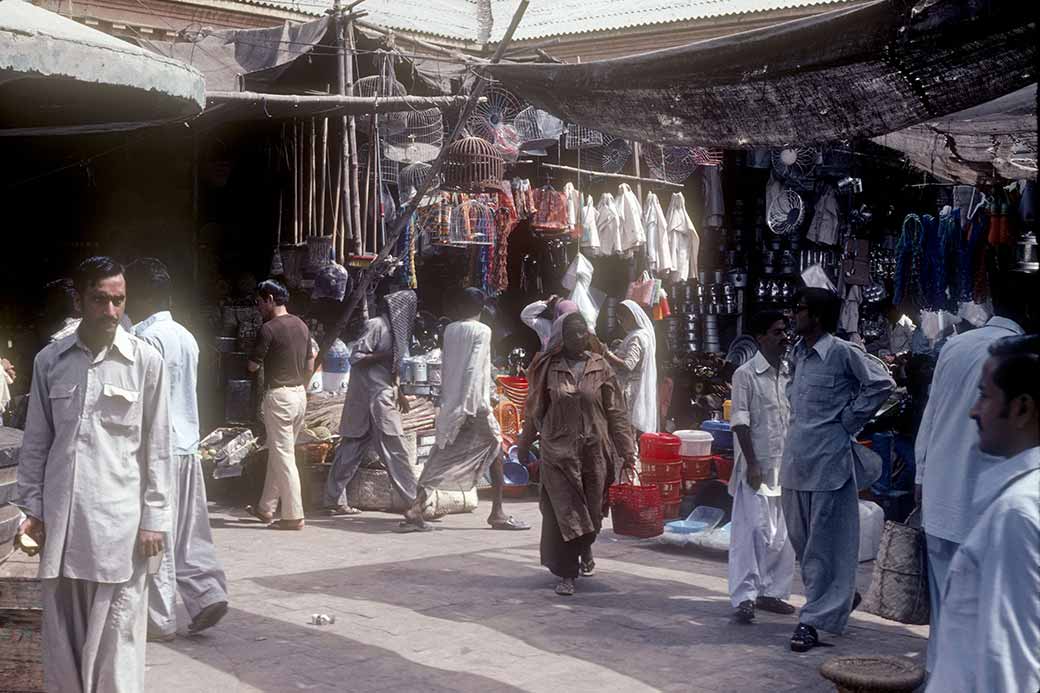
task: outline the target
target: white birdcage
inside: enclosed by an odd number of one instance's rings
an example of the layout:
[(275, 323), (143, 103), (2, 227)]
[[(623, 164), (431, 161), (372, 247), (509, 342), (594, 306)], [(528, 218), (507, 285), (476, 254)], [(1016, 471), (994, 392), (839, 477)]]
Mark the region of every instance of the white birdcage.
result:
[(453, 208), (449, 222), (449, 244), (457, 246), (486, 245), (494, 245), (496, 233), (496, 210), (492, 205), (482, 199), (471, 199), (463, 202)]
[(385, 158), (406, 164), (431, 161), (435, 159), (443, 146), (444, 136), (444, 127), (441, 111), (437, 108), (402, 112), (403, 122), (401, 127), (383, 135)]
[(597, 147), (603, 145), (605, 138), (602, 132), (588, 128), (575, 124), (567, 124), (566, 129), (565, 145), (566, 149), (573, 150)]
[[(379, 75), (372, 75), (357, 80), (353, 85), (353, 92), (354, 96), (371, 98), (378, 97), (400, 97), (407, 96), (407, 92), (404, 86), (399, 81)], [(375, 119), (381, 138), (403, 130), (406, 123), (406, 112), (392, 112), (377, 115)], [(358, 117), (356, 120), (358, 128), (365, 132), (370, 132), (370, 117)]]

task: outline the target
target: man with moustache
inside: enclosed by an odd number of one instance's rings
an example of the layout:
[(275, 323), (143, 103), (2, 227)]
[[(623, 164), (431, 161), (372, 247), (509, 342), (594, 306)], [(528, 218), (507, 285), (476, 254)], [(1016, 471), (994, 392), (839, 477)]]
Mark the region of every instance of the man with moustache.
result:
[(171, 528), (169, 493), (171, 454), (168, 397), (162, 358), (156, 349), (121, 328), (126, 296), (122, 265), (107, 257), (92, 257), (78, 267), (74, 279), (83, 318), (75, 332), (47, 346), (35, 358), (28, 416), (19, 462), (16, 503), (27, 516), (18, 530), (42, 547), (39, 574), (42, 584), (44, 667), (47, 690), (63, 693), (136, 693), (144, 690), (147, 607), (147, 559), (163, 552), (163, 537)]

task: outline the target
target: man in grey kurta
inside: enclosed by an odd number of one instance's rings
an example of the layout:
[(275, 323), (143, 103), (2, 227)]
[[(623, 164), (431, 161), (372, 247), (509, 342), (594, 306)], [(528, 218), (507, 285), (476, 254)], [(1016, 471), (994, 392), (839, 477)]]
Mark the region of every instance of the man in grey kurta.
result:
[(134, 326), (134, 333), (159, 351), (163, 358), (169, 386), (173, 473), (171, 493), (173, 527), (158, 573), (149, 577), (149, 639), (173, 640), (177, 629), (175, 606), (178, 591), (191, 620), (188, 629), (193, 634), (215, 625), (227, 613), (227, 591), (225, 574), (217, 557), (210, 528), (203, 471), (198, 457), (199, 427), (197, 384), (199, 348), (193, 335), (172, 317), (170, 310), (172, 286), (168, 270), (158, 259), (144, 258), (127, 267), (128, 301), (131, 318), (145, 318)]
[(161, 355), (151, 346), (120, 328), (126, 293), (121, 266), (108, 258), (89, 258), (78, 268), (75, 284), (83, 305), (83, 319), (76, 332), (44, 348), (35, 359), (28, 416), (18, 471), (17, 504), (27, 516), (19, 530), (42, 545), (39, 573), (42, 582), (44, 669), (47, 690), (62, 693), (137, 693), (144, 690), (147, 558), (162, 552), (164, 534), (171, 529), (169, 500), (170, 434), (167, 387)]
[(854, 437), (889, 397), (895, 385), (889, 374), (868, 362), (866, 354), (858, 347), (833, 336), (842, 306), (839, 298), (825, 289), (807, 288), (800, 295), (796, 310), (796, 331), (801, 338), (790, 357), (793, 374), (787, 389), (792, 413), (781, 470), (782, 506), (790, 539), (800, 564), (806, 599), (790, 644), (793, 651), (804, 652), (819, 644), (817, 627), (837, 635), (843, 632), (854, 603), (859, 538), (858, 491), (853, 448)]
[(416, 500), (417, 479), (404, 444), (404, 432), (396, 401), (395, 340), (389, 313), (366, 320), (350, 357), (350, 376), (340, 424), (341, 442), (336, 451), (334, 462), (326, 482), (325, 503), (327, 511), (334, 515), (346, 515), (358, 513), (345, 502), (345, 490), (359, 468), (366, 450), (372, 445), (386, 465), (391, 481), (399, 494), (410, 505)]

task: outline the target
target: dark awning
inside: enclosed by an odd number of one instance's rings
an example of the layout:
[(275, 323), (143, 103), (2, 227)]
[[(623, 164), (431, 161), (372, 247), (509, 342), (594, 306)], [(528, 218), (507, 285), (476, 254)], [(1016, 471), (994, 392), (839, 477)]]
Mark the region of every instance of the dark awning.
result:
[(728, 147), (826, 142), (884, 135), (1004, 96), (1036, 81), (1037, 47), (1034, 15), (1010, 0), (924, 0), (915, 8), (898, 0), (879, 0), (761, 29), (630, 57), (578, 64), (508, 64), (480, 67), (506, 87), (562, 119), (638, 141)]

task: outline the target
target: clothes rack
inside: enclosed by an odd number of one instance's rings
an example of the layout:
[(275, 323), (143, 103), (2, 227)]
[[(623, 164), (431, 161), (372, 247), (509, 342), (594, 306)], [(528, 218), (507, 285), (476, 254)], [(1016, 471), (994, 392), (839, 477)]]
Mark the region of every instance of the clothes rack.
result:
[(555, 164), (542, 163), (541, 166), (546, 168), (563, 170), (588, 175), (594, 177), (603, 177), (631, 181), (639, 183), (645, 183), (656, 186), (665, 186), (680, 189), (684, 189), (685, 185), (667, 181), (620, 174), (609, 173)]

